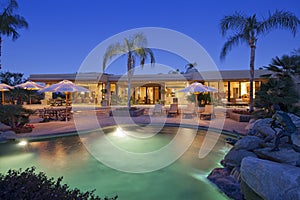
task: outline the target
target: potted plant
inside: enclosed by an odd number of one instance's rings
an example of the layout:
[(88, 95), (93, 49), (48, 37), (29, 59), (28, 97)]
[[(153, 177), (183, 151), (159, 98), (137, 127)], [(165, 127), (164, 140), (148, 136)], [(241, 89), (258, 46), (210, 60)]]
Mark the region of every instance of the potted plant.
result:
[(164, 94), (168, 92), (164, 89), (161, 89), (160, 92), (162, 94)]
[(107, 92), (107, 89), (103, 88), (102, 90), (101, 88), (101, 92), (104, 94), (108, 93)]
[(159, 104), (164, 105), (165, 105), (165, 100), (159, 100)]

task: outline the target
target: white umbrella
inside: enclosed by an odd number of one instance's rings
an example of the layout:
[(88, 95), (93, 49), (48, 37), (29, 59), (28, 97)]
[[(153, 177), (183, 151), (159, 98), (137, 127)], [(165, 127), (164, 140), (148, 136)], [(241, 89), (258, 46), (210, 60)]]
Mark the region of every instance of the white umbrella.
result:
[(66, 95), (66, 120), (67, 122), (67, 118), (68, 102), (68, 95), (69, 93), (78, 92), (89, 92), (89, 90), (83, 87), (76, 85), (72, 82), (68, 80), (64, 80), (60, 82), (44, 88), (38, 91), (42, 93), (45, 92), (64, 92)]
[[(45, 87), (43, 86), (31, 81), (27, 81), (27, 82), (13, 86), (16, 88), (22, 88), (30, 91), (33, 90), (39, 90)], [(31, 96), (29, 92), (29, 98), (30, 100), (29, 104), (31, 104)]]
[(185, 88), (181, 90), (177, 91), (180, 92), (189, 92), (193, 93), (206, 92), (216, 92), (217, 90), (217, 89), (207, 86), (204, 85), (198, 82), (195, 82)]
[(4, 105), (4, 92), (6, 91), (10, 91), (8, 90), (13, 89), (13, 87), (3, 83), (1, 83), (0, 86), (0, 90), (2, 93), (2, 105)]
[(217, 90), (217, 89), (207, 86), (204, 85), (198, 82), (195, 82), (183, 89), (178, 91), (179, 92), (188, 92), (196, 94), (196, 105), (198, 108), (198, 94), (202, 92), (216, 92)]

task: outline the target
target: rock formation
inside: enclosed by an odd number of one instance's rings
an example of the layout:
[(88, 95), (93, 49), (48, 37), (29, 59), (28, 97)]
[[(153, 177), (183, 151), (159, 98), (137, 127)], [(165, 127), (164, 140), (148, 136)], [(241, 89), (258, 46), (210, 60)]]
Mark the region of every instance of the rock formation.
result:
[(293, 144), (286, 144), (287, 138), (285, 137), (281, 138), (280, 143), (280, 151), (270, 151), (274, 146), (273, 139), (275, 131), (270, 128), (271, 119), (260, 119), (255, 121), (251, 120), (248, 126), (248, 135), (237, 141), (221, 162), (224, 168), (217, 168), (212, 171), (208, 177), (208, 178), (230, 197), (237, 200), (244, 199), (268, 199), (272, 200), (295, 199), (300, 199), (300, 117), (292, 114), (289, 114), (297, 128), (297, 132), (292, 137)]

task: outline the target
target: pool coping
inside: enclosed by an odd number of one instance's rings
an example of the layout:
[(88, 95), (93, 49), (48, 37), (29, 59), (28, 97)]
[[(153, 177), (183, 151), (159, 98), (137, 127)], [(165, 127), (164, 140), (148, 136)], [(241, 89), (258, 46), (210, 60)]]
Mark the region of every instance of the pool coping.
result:
[[(11, 141), (20, 141), (24, 140), (29, 141), (38, 141), (57, 138), (83, 135), (88, 134), (98, 129), (87, 129), (89, 130), (84, 130), (78, 131), (76, 130), (53, 133), (44, 134), (40, 135), (36, 135), (20, 136), (19, 138), (17, 134), (15, 136), (17, 136), (18, 137), (11, 137), (5, 138), (1, 137), (5, 140), (0, 140), (0, 144), (5, 143)], [(188, 124), (168, 123), (152, 123), (151, 126), (159, 126), (163, 125), (165, 126), (176, 127), (191, 128), (201, 130), (208, 130), (216, 132), (223, 134), (227, 136), (237, 138), (237, 137), (241, 137), (244, 135), (238, 135), (232, 131), (224, 129), (219, 129), (205, 126)], [(111, 125), (100, 128), (99, 129), (108, 129), (114, 127), (118, 125)], [(148, 123), (144, 123), (140, 122), (142, 123), (137, 123), (135, 124), (142, 125), (149, 125)], [(130, 124), (122, 124), (125, 125), (129, 125), (130, 127)]]

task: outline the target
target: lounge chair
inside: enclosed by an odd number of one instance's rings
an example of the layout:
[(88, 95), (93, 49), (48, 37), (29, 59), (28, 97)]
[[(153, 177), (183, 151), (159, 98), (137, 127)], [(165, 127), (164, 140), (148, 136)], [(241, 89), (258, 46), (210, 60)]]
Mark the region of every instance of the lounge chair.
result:
[(193, 104), (189, 104), (188, 103), (187, 108), (183, 109), (182, 111), (183, 117), (193, 118), (192, 117), (194, 116), (195, 112), (195, 104), (191, 103)]
[(200, 113), (200, 119), (210, 119), (215, 118), (214, 107), (213, 105), (205, 105), (204, 112)]
[(171, 103), (170, 108), (168, 111), (168, 117), (175, 116), (175, 118), (178, 114), (178, 104), (172, 104)]
[(162, 114), (163, 110), (163, 106), (160, 104), (155, 104), (154, 108), (153, 109), (153, 115), (159, 114), (160, 116)]

